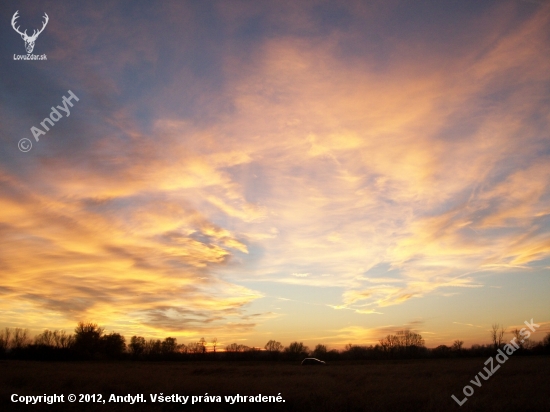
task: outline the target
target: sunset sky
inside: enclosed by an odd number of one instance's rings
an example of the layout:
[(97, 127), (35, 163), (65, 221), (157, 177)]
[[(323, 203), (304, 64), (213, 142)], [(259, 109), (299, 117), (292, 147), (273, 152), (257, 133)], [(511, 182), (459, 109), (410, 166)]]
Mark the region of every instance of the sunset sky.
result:
[[(424, 336), (428, 348), (462, 339), (466, 345), (489, 343), (490, 324), (499, 323), (511, 330), (531, 318), (542, 327), (531, 337), (540, 341), (550, 328), (550, 0), (199, 1), (6, 1), (0, 8), (0, 327), (27, 327), (33, 335), (46, 328), (72, 331), (78, 321), (91, 321), (126, 336), (177, 337), (180, 344), (217, 337), (220, 347), (234, 342), (263, 347), (267, 341), (321, 343), (340, 350), (346, 344), (374, 344), (388, 334), (407, 328)], [(37, 39), (33, 54), (48, 56), (44, 61), (14, 60), (14, 55), (26, 55), (25, 43), (10, 25), (15, 11), (22, 31), (42, 28), (44, 12), (50, 20)], [(31, 134), (71, 90), (80, 100), (38, 140)], [(30, 152), (19, 151), (18, 142), (25, 137), (33, 144)]]

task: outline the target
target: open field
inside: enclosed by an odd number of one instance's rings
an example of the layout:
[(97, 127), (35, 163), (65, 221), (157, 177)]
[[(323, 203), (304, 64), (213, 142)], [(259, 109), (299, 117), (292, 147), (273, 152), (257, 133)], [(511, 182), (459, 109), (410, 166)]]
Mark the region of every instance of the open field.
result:
[[(46, 410), (179, 410), (212, 411), (239, 410), (328, 411), (442, 411), (450, 410), (473, 411), (550, 411), (550, 400), (547, 391), (550, 380), (550, 357), (532, 357), (512, 357), (487, 381), (481, 380), (482, 388), (476, 387), (469, 382), (483, 368), (485, 358), (425, 360), (377, 361), (359, 363), (335, 362), (325, 367), (303, 367), (297, 364), (269, 362), (261, 363), (239, 362), (191, 362), (181, 363), (115, 362), (111, 363), (93, 362), (53, 363), (48, 362), (0, 361), (0, 410)], [(112, 403), (100, 404), (75, 403), (23, 405), (11, 403), (10, 396), (14, 393), (21, 395), (64, 394), (66, 398), (70, 394), (103, 394), (104, 399), (110, 395), (144, 394), (147, 402), (133, 405)], [(149, 395), (157, 393), (187, 395), (222, 395), (222, 403), (186, 405), (179, 403), (151, 403)], [(285, 403), (263, 404), (237, 403), (230, 405), (225, 402), (224, 395), (260, 395), (282, 395)], [(462, 388), (469, 383), (476, 391), (461, 408), (451, 398), (452, 393), (459, 399), (463, 399)]]

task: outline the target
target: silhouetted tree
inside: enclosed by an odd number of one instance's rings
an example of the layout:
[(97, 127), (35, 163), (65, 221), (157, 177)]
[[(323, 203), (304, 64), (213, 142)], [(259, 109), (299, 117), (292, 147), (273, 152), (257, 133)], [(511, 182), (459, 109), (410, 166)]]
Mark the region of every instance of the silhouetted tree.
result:
[(101, 338), (105, 330), (94, 323), (89, 323), (79, 322), (75, 330), (74, 347), (77, 353), (82, 356), (88, 358), (96, 357), (101, 351)]
[(520, 330), (516, 328), (512, 331), (512, 335), (516, 338), (515, 343), (521, 348), (519, 349), (524, 349), (525, 345), (525, 341), (526, 339), (521, 335)]
[(273, 340), (269, 340), (265, 345), (264, 347), (267, 352), (266, 356), (274, 360), (279, 359), (281, 353), (284, 348), (282, 344), (280, 342)]
[(396, 353), (400, 346), (400, 342), (398, 337), (394, 335), (387, 335), (386, 338), (381, 339), (379, 340), (380, 346), (383, 352), (387, 354), (388, 356), (393, 357), (395, 353)]
[(400, 346), (404, 348), (417, 347), (423, 347), (425, 344), (424, 340), (421, 335), (410, 331), (411, 330), (405, 330), (397, 332), (398, 341)]
[(501, 347), (502, 346), (503, 338), (505, 331), (504, 327), (498, 324), (493, 324), (490, 333), (491, 338), (493, 342), (494, 348), (497, 349)]
[(206, 353), (206, 341), (203, 336), (201, 338), (198, 343), (199, 343), (200, 347), (200, 353)]
[(57, 348), (66, 349), (70, 348), (74, 345), (75, 341), (75, 336), (73, 335), (68, 335), (65, 330), (55, 330), (53, 333), (53, 338), (55, 343), (55, 347)]
[(193, 342), (187, 345), (187, 351), (190, 353), (196, 354), (198, 353), (202, 353), (202, 345), (196, 342)]
[(177, 347), (177, 338), (167, 337), (162, 342), (161, 346), (162, 354), (165, 356), (171, 356), (176, 353)]
[(56, 330), (52, 331), (46, 329), (41, 333), (35, 336), (34, 343), (26, 346), (24, 350), (20, 350), (13, 354), (16, 357), (26, 359), (49, 360), (70, 360), (74, 359), (74, 353), (72, 350), (74, 340), (72, 335), (67, 335), (65, 331), (60, 331)]
[(274, 340), (269, 340), (264, 347), (267, 351), (272, 352), (279, 352), (283, 350), (283, 346), (281, 343)]
[(144, 337), (134, 335), (130, 340), (130, 344), (128, 345), (128, 349), (130, 353), (132, 356), (137, 358), (141, 356), (145, 353), (146, 347), (146, 341)]
[(392, 357), (398, 355), (416, 356), (427, 351), (425, 348), (425, 342), (420, 334), (412, 332), (409, 330), (404, 330), (402, 331), (398, 331), (396, 335), (387, 335), (387, 337), (380, 340), (380, 348), (387, 356)]
[(10, 328), (6, 327), (3, 331), (0, 331), (0, 356), (4, 357), (8, 351), (9, 349), (11, 337), (11, 332)]
[(357, 360), (361, 359), (365, 359), (369, 358), (369, 352), (374, 351), (372, 346), (368, 347), (366, 346), (354, 345), (350, 343), (345, 346), (345, 349), (342, 354), (344, 358)]
[(309, 348), (306, 346), (301, 342), (292, 342), (289, 346), (284, 349), (285, 354), (290, 358), (293, 359), (297, 359), (301, 357), (308, 356), (309, 354)]
[(54, 347), (55, 345), (54, 335), (53, 331), (48, 330), (44, 330), (41, 334), (35, 336), (34, 341), (35, 345), (41, 345), (45, 346)]
[(184, 354), (188, 353), (188, 346), (182, 343), (177, 345), (177, 352), (180, 353)]
[(45, 331), (40, 334), (35, 336), (34, 340), (35, 344), (42, 345), (51, 346), (55, 348), (64, 349), (70, 348), (74, 343), (74, 335), (69, 335), (63, 330), (57, 330), (51, 331), (46, 329)]
[(121, 358), (126, 350), (126, 342), (125, 337), (117, 333), (111, 333), (101, 337), (102, 349), (106, 356), (110, 358)]
[(451, 353), (452, 349), (451, 347), (444, 345), (439, 345), (439, 346), (433, 349), (432, 350), (432, 354), (437, 357), (449, 357)]
[(27, 329), (15, 328), (11, 342), (11, 348), (15, 350), (19, 350), (31, 343), (28, 335), (28, 331)]
[(162, 343), (160, 339), (154, 340), (156, 339), (150, 339), (146, 344), (145, 351), (146, 355), (151, 358), (159, 358), (162, 352)]
[[(96, 324), (79, 322), (73, 335), (68, 335), (64, 330), (45, 330), (36, 336), (32, 342), (26, 329), (17, 328), (0, 330), (0, 357), (4, 356), (14, 359), (71, 360), (81, 358), (98, 358), (102, 357), (117, 358), (125, 356), (126, 342), (125, 337), (117, 333), (104, 334), (104, 330)], [(421, 335), (407, 330), (399, 331), (380, 340), (376, 346), (363, 346), (348, 344), (343, 351), (329, 350), (322, 344), (316, 345), (311, 355), (326, 360), (351, 359), (378, 359), (390, 356), (424, 356), (429, 353), (435, 356), (492, 356), (495, 349), (503, 346), (503, 338), (506, 332), (503, 326), (494, 323), (491, 330), (492, 345), (474, 345), (469, 349), (463, 349), (464, 342), (458, 339), (454, 341), (451, 347), (444, 345), (428, 350)], [(188, 345), (178, 344), (176, 338), (168, 337), (163, 340), (157, 339), (146, 340), (140, 336), (133, 336), (127, 348), (128, 352), (135, 358), (160, 359), (183, 359), (193, 357), (187, 354), (205, 354), (207, 343), (204, 338)], [(285, 349), (278, 341), (270, 340), (265, 346), (266, 351), (236, 343), (225, 346), (226, 354), (222, 354), (216, 358), (251, 360), (275, 358), (279, 355), (288, 359), (294, 359), (309, 356), (309, 349), (301, 342), (293, 342)], [(550, 332), (539, 342), (528, 340), (516, 329), (511, 332), (514, 336), (517, 344), (521, 346), (523, 354), (534, 355), (550, 353)], [(213, 338), (212, 343), (214, 355), (218, 344), (217, 338)], [(211, 356), (202, 355), (201, 359), (207, 359)]]
[(337, 360), (341, 358), (341, 355), (339, 351), (335, 349), (332, 349), (327, 352), (325, 356), (325, 360), (329, 361), (333, 360)]
[(328, 351), (326, 346), (321, 344), (317, 344), (312, 354), (314, 357), (321, 358), (325, 357)]
[(244, 352), (250, 349), (249, 348), (249, 347), (245, 345), (234, 343), (231, 344), (226, 346), (226, 352)]

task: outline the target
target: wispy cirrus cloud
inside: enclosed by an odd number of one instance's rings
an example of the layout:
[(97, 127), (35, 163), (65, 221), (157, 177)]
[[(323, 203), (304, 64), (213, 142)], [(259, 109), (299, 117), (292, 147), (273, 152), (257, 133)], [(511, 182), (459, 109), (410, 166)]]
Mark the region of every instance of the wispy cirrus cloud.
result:
[[(268, 191), (262, 199), (267, 208), (282, 217), (277, 240), (265, 242), (270, 258), (266, 260), (265, 276), (274, 281), (297, 282), (280, 276), (284, 265), (294, 264), (313, 274), (301, 283), (319, 286), (337, 284), (349, 290), (343, 293), (343, 301), (349, 304), (364, 300), (379, 306), (395, 305), (445, 287), (482, 287), (474, 274), (491, 266), (534, 262), (547, 254), (548, 223), (546, 203), (549, 171), (547, 165), (548, 140), (544, 128), (548, 120), (537, 108), (545, 97), (533, 89), (548, 82), (548, 60), (539, 51), (548, 45), (541, 33), (548, 19), (542, 13), (494, 41), (496, 33), (510, 23), (503, 14), (500, 26), (489, 26), (479, 46), (449, 62), (425, 66), (426, 50), (419, 47), (415, 56), (404, 55), (395, 66), (390, 63), (384, 73), (370, 71), (367, 65), (345, 66), (331, 55), (333, 45), (329, 42), (316, 47), (303, 40), (281, 39), (264, 44), (257, 65), (236, 84), (237, 114), (232, 121), (241, 131), (239, 143), (253, 159), (262, 158), (261, 166)], [(399, 285), (373, 286), (361, 280), (361, 275), (383, 262), (398, 272)], [(329, 280), (314, 276), (322, 270), (337, 274)], [(538, 237), (525, 235), (539, 219)], [(501, 221), (499, 228), (485, 226), (492, 221)], [(510, 83), (520, 69), (522, 78)], [(267, 120), (260, 113), (274, 114)], [(255, 136), (249, 144), (246, 136)]]

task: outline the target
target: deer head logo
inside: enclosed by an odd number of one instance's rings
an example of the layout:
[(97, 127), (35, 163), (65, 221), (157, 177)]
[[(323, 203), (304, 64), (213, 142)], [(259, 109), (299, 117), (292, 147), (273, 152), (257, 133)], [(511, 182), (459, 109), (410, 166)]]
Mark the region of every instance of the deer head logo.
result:
[(49, 20), (48, 14), (44, 13), (45, 20), (42, 27), (39, 31), (34, 30), (32, 36), (28, 36), (26, 33), (26, 29), (24, 32), (19, 31), (19, 27), (20, 26), (16, 27), (16, 21), (19, 16), (17, 10), (13, 17), (11, 23), (14, 30), (21, 35), (22, 38), (25, 42), (25, 47), (28, 54), (31, 54), (34, 48), (35, 42), (40, 33), (44, 30)]

